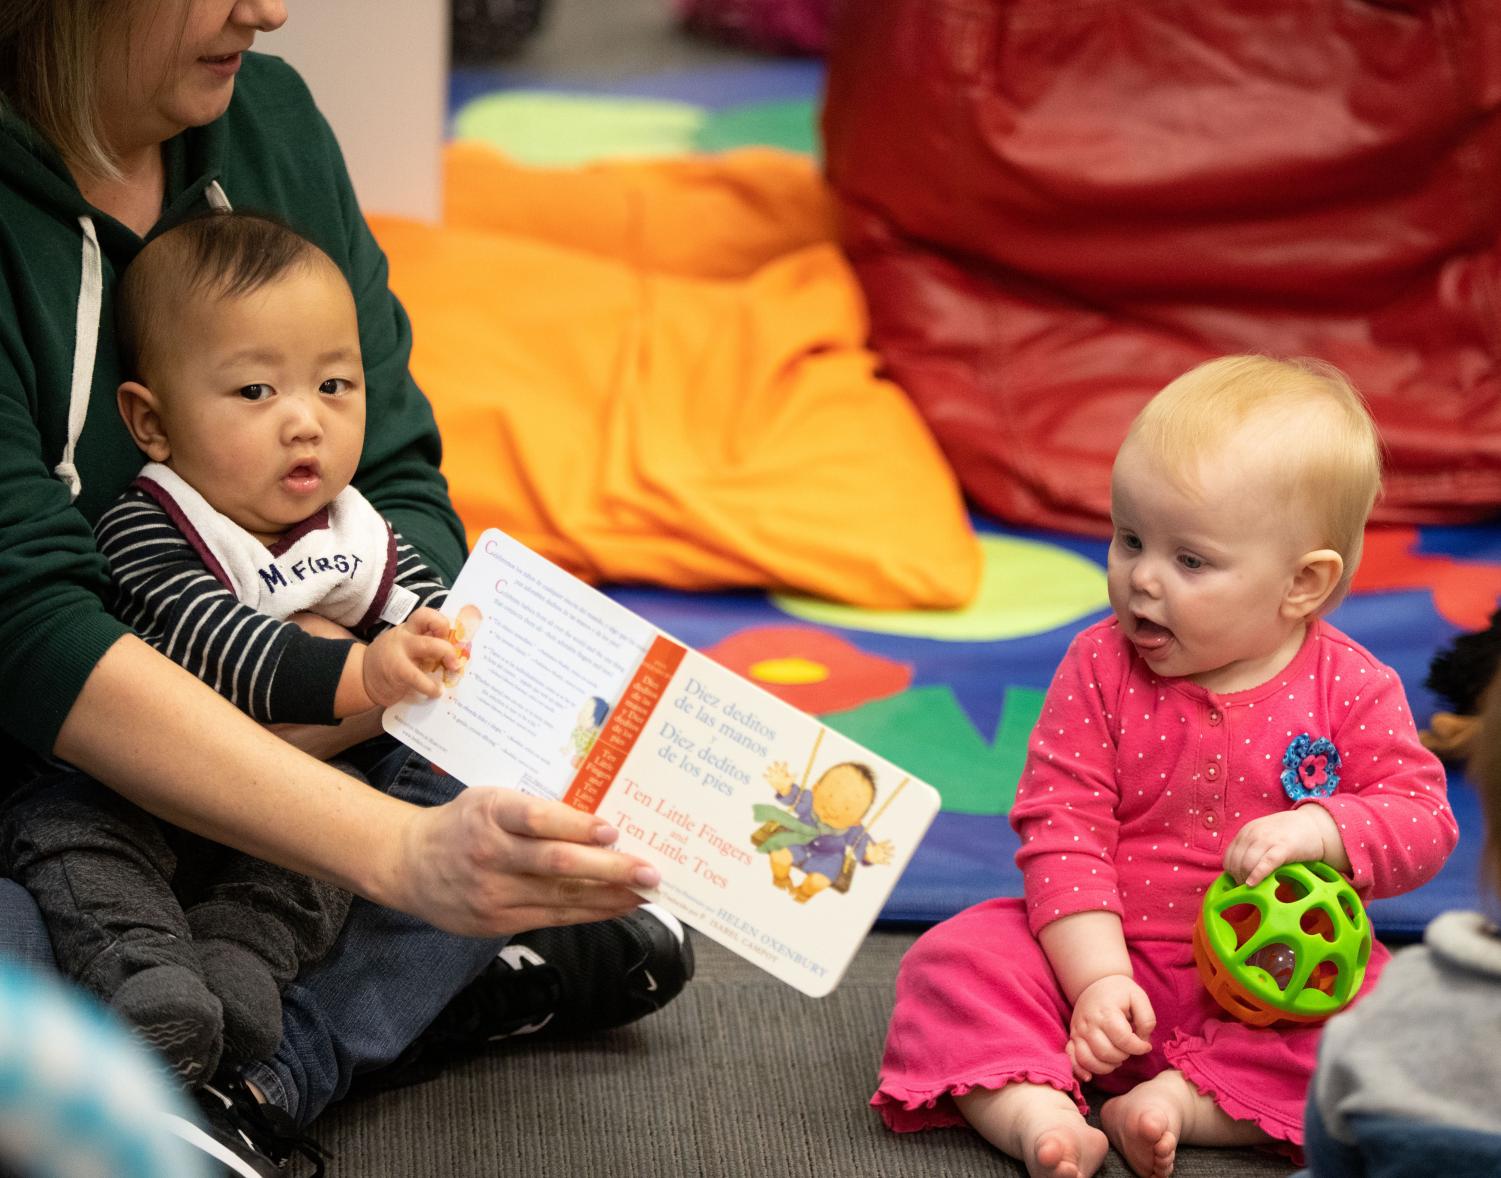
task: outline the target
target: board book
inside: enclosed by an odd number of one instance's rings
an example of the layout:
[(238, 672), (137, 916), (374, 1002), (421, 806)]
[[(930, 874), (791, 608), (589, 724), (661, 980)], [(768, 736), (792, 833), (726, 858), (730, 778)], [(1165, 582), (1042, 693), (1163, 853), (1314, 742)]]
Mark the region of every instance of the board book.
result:
[(468, 786), (503, 786), (593, 812), (620, 830), (618, 847), (651, 863), (662, 872), (659, 887), (641, 892), (697, 930), (813, 997), (829, 993), (841, 977), (941, 805), (937, 790), (658, 629), (500, 531), (483, 533), (452, 588), (446, 607), (459, 667), (442, 673), (442, 696), (405, 702), (385, 712), (385, 729)]

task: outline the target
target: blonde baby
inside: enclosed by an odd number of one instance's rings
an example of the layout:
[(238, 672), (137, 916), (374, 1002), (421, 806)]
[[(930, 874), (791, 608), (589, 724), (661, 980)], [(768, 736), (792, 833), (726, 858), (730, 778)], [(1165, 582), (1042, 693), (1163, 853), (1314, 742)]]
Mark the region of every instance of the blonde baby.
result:
[[(1272, 1146), (1295, 1156), (1302, 1144), (1304, 1099), (1320, 1033), (1316, 1026), (1256, 1028), (1234, 1021), (1202, 988), (1193, 961), (1190, 936), (1205, 889), (1223, 871), (1253, 884), (1284, 863), (1321, 859), (1348, 875), (1366, 900), (1412, 890), (1436, 873), (1457, 839), (1440, 764), (1420, 745), (1399, 677), (1324, 619), (1349, 588), (1380, 479), (1380, 441), (1362, 401), (1339, 372), (1319, 363), (1236, 355), (1201, 365), (1165, 387), (1133, 422), (1114, 462), (1108, 580), (1111, 615), (1076, 635), (1048, 690), (1012, 811), (1025, 898), (987, 900), (929, 931), (903, 961), (875, 1106), (894, 1130), (968, 1124), (1038, 1178), (1088, 1178), (1113, 1146), (1137, 1175), (1167, 1178), (1180, 1144)], [(1085, 1083), (1104, 1095), (1100, 1130), (1087, 1121)], [(1319, 773), (1301, 752), (1321, 740), (1334, 750)], [(1364, 986), (1373, 985), (1389, 955), (1376, 947)]]

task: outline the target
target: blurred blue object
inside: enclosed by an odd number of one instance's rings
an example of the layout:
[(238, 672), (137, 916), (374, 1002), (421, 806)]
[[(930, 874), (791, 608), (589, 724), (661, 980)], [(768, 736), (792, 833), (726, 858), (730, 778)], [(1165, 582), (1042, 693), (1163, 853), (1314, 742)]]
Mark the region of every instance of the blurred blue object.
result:
[(59, 979), (4, 960), (0, 965), (0, 1165), (37, 1178), (205, 1178), (203, 1155), (180, 1139), (179, 1133), (197, 1134), (186, 1100), (169, 1086), (154, 1059), (107, 1010)]

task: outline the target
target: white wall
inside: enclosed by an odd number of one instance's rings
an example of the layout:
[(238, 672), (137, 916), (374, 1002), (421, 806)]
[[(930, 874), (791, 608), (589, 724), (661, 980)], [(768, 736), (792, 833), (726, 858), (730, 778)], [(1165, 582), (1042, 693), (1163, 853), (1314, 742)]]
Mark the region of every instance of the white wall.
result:
[(447, 106), (448, 0), (296, 0), (288, 4), (289, 18), (281, 30), (257, 38), (257, 48), (287, 59), (303, 76), (340, 141), (362, 208), (368, 213), (391, 213), (429, 221), (438, 221), (441, 208), (441, 153)]

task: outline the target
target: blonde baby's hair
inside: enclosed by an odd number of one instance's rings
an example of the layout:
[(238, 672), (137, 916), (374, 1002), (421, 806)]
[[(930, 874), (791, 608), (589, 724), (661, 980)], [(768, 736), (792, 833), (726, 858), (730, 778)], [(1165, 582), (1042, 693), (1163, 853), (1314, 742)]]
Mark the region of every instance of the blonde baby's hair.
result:
[(1381, 441), (1365, 403), (1344, 374), (1330, 364), (1307, 358), (1281, 360), (1259, 355), (1233, 355), (1205, 362), (1169, 383), (1142, 409), (1126, 435), (1144, 447), (1164, 477), (1185, 490), (1194, 491), (1200, 474), (1233, 437), (1262, 448), (1258, 461), (1280, 502), (1312, 523), (1320, 545), (1337, 551), (1345, 562), (1341, 579), (1323, 609), (1330, 609), (1344, 597), (1360, 560), (1364, 528), (1381, 488)]

